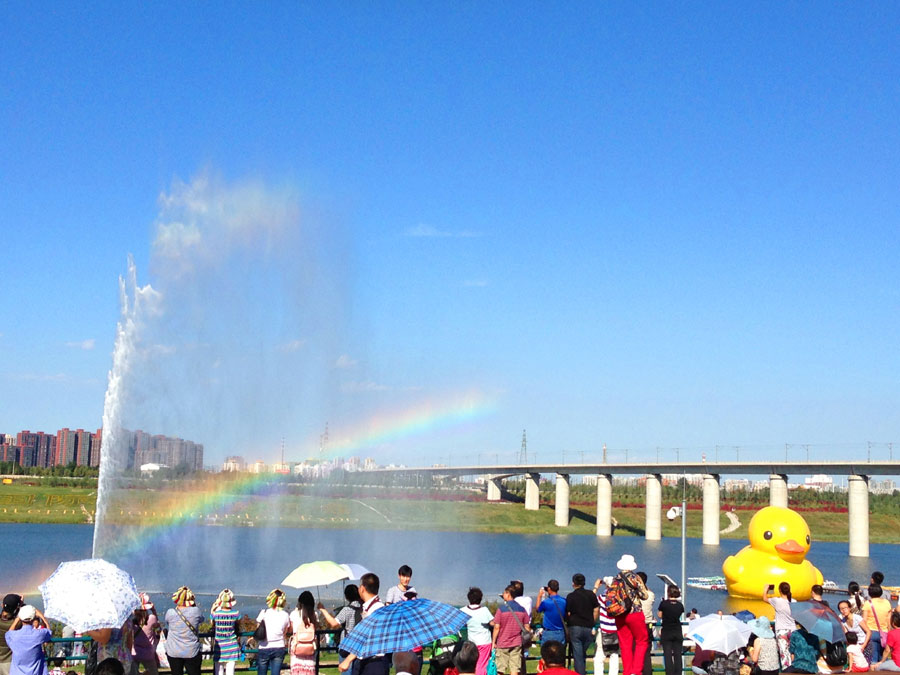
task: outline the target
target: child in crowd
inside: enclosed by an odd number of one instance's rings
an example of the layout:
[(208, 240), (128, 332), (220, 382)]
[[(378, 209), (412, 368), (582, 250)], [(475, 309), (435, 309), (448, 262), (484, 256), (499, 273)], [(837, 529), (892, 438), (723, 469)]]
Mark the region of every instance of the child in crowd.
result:
[(856, 632), (852, 631), (846, 632), (847, 644), (847, 650), (850, 672), (867, 672), (869, 669), (869, 664), (863, 653), (861, 646), (858, 643), (858, 636)]

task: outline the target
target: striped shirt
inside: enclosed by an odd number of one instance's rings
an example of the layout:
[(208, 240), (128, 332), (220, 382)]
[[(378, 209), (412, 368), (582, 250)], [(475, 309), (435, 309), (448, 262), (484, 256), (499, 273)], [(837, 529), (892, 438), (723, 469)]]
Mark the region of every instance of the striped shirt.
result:
[(229, 610), (217, 609), (210, 614), (215, 624), (215, 646), (214, 659), (218, 661), (239, 661), (241, 651), (234, 632), (235, 622), (240, 616), (237, 610)]
[(607, 633), (615, 633), (617, 630), (615, 619), (608, 614), (605, 594), (598, 594), (599, 610), (598, 621), (598, 625), (601, 631)]

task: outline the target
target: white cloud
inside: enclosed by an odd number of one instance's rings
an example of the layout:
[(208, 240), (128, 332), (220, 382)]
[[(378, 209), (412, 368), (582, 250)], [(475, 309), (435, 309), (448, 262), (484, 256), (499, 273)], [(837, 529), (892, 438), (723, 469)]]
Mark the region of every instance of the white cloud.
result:
[(249, 181), (230, 186), (214, 176), (204, 174), (187, 183), (176, 181), (169, 193), (160, 194), (161, 213), (157, 222), (153, 250), (155, 261), (165, 267), (171, 277), (176, 279), (180, 276), (218, 265), (234, 252), (256, 247), (262, 250), (271, 250), (278, 245), (286, 231), (293, 229), (299, 221), (299, 211), (296, 196), (291, 189), (271, 189), (259, 182)]
[(405, 235), (409, 237), (424, 238), (473, 238), (483, 236), (480, 232), (468, 230), (455, 231), (441, 230), (431, 225), (425, 224), (420, 224), (416, 226), (409, 228), (405, 231)]
[(343, 384), (341, 388), (344, 393), (359, 393), (381, 391), (386, 391), (390, 389), (387, 385), (379, 384), (370, 380), (357, 382), (347, 382)]
[(142, 349), (143, 354), (148, 357), (159, 356), (171, 356), (177, 352), (176, 346), (172, 345), (163, 344), (152, 344)]
[(95, 345), (95, 339), (87, 339), (82, 341), (78, 341), (66, 342), (65, 344), (67, 347), (80, 349), (83, 350), (90, 350), (94, 349)]
[(295, 352), (299, 350), (305, 345), (306, 341), (301, 339), (296, 339), (279, 345), (279, 350), (286, 353), (290, 353)]
[(357, 361), (353, 359), (347, 354), (342, 354), (335, 363), (335, 367), (343, 369), (351, 368), (357, 364)]

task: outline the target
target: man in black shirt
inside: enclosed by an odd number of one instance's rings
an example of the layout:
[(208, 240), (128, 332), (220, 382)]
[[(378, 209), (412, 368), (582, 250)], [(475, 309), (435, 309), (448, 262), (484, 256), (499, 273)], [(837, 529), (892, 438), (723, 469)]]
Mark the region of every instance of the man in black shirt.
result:
[(566, 615), (573, 656), (573, 669), (580, 675), (585, 675), (586, 669), (586, 652), (588, 645), (594, 641), (592, 630), (599, 615), (599, 603), (595, 594), (584, 588), (585, 578), (583, 574), (577, 573), (572, 577), (573, 591), (566, 596)]

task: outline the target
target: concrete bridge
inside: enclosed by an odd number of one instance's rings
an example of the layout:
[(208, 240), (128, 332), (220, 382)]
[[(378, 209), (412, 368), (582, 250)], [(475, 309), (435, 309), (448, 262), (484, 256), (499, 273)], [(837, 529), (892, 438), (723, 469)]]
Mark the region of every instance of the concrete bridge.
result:
[(720, 475), (768, 475), (771, 505), (788, 507), (788, 474), (848, 476), (849, 556), (869, 557), (869, 498), (868, 481), (871, 476), (900, 475), (900, 461), (876, 462), (841, 461), (770, 462), (750, 461), (746, 462), (721, 462), (569, 464), (544, 464), (480, 466), (435, 466), (431, 467), (376, 469), (373, 473), (401, 475), (481, 476), (487, 477), (487, 500), (500, 501), (502, 480), (514, 476), (525, 475), (525, 510), (539, 510), (539, 482), (541, 474), (556, 474), (555, 525), (567, 528), (569, 521), (570, 475), (597, 475), (597, 536), (612, 536), (612, 475), (646, 475), (646, 514), (645, 537), (649, 540), (661, 540), (662, 506), (662, 474), (702, 474), (702, 540), (704, 545), (719, 545), (720, 503)]

